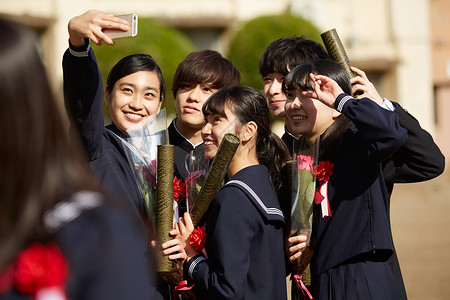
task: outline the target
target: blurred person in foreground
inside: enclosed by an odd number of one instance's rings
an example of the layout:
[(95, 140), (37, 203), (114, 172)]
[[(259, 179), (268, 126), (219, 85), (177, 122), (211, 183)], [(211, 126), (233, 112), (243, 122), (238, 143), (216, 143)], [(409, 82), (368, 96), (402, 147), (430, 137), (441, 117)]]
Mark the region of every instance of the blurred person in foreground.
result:
[(157, 299), (152, 284), (154, 277), (152, 269), (144, 255), (147, 241), (146, 231), (138, 217), (121, 202), (108, 197), (88, 170), (76, 141), (69, 143), (61, 113), (53, 95), (37, 47), (37, 39), (30, 31), (16, 24), (0, 19), (0, 99), (2, 106), (0, 113), (0, 126), (4, 130), (0, 156), (0, 246), (0, 299)]

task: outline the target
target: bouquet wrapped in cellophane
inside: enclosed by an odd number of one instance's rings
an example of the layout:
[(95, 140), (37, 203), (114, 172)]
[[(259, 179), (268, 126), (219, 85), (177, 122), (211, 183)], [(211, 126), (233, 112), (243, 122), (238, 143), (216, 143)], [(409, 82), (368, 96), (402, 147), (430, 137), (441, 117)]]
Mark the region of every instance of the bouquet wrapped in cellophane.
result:
[(188, 212), (191, 212), (194, 202), (204, 183), (207, 176), (209, 172), (210, 165), (210, 161), (204, 157), (204, 148), (202, 147), (193, 151), (192, 151), (186, 155), (185, 167), (188, 172), (186, 180), (186, 207)]
[(129, 162), (134, 172), (136, 183), (145, 200), (150, 219), (156, 225), (157, 178), (157, 145), (168, 145), (168, 134), (165, 108), (161, 110), (157, 115), (153, 115), (149, 117), (135, 126), (127, 130), (129, 137), (123, 140), (124, 148)]
[(312, 229), (312, 222), (314, 205), (314, 201), (316, 190), (316, 179), (315, 170), (318, 162), (319, 146), (319, 138), (314, 145), (310, 145), (305, 141), (299, 144), (297, 149), (295, 149), (291, 170), (292, 174), (291, 195), (291, 214), (290, 235), (296, 235), (303, 234), (307, 236), (307, 247), (302, 250), (302, 255), (294, 264), (294, 273), (298, 275), (293, 278), (297, 281), (301, 281), (301, 285), (311, 285), (311, 279), (309, 265), (312, 257), (313, 251), (310, 246), (310, 240)]
[[(153, 115), (149, 117), (135, 126), (127, 130), (128, 138), (125, 138), (123, 143), (129, 161), (134, 172), (136, 182), (145, 200), (151, 222), (155, 227), (154, 234), (158, 246), (172, 238), (168, 234), (173, 227), (174, 220), (178, 215), (174, 208), (180, 193), (177, 188), (174, 194), (174, 187), (182, 185), (184, 197), (184, 185), (180, 179), (174, 178), (174, 168), (173, 145), (168, 145), (169, 140), (168, 135), (165, 109), (162, 109), (157, 115)], [(157, 255), (157, 272), (168, 273), (172, 272), (173, 264), (166, 256), (161, 255)]]

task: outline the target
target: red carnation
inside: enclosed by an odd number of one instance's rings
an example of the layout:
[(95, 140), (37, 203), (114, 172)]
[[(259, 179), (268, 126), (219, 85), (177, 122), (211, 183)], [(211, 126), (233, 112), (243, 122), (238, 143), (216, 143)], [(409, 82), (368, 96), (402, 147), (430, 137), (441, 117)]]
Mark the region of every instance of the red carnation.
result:
[(185, 197), (186, 193), (186, 184), (180, 178), (174, 177), (173, 183), (174, 199), (174, 200), (178, 202), (180, 197)]
[(315, 173), (316, 177), (319, 181), (320, 184), (322, 184), (328, 181), (329, 177), (333, 174), (333, 170), (334, 165), (328, 161), (319, 161), (318, 165), (316, 167)]
[(22, 292), (34, 296), (40, 289), (58, 286), (64, 288), (66, 280), (68, 276), (68, 264), (62, 253), (57, 245), (53, 243), (44, 244), (34, 243), (20, 253), (17, 258), (17, 262), (15, 278), (17, 289)]
[(205, 246), (206, 240), (206, 234), (204, 226), (197, 226), (197, 229), (194, 228), (192, 232), (189, 237), (189, 244), (194, 247), (196, 251), (200, 252)]

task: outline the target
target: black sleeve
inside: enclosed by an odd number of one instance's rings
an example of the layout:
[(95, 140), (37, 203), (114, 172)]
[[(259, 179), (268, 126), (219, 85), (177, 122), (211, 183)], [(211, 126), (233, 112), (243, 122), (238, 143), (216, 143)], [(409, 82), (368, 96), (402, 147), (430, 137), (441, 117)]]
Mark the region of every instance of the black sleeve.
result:
[(353, 160), (359, 163), (361, 167), (368, 163), (379, 164), (391, 156), (403, 146), (407, 138), (407, 131), (399, 125), (398, 117), (396, 113), (383, 108), (373, 101), (367, 98), (357, 99), (345, 94), (342, 94), (337, 97), (335, 104), (336, 109), (342, 113), (352, 121), (357, 130), (356, 133), (359, 138), (359, 142), (355, 145), (355, 156)]
[(383, 173), (388, 187), (394, 183), (399, 183), (418, 182), (428, 180), (436, 177), (444, 171), (445, 163), (445, 158), (429, 133), (421, 127), (417, 120), (397, 103), (393, 102), (395, 110), (398, 115), (400, 125), (407, 130), (408, 136), (404, 145), (395, 153), (383, 163)]
[(71, 46), (66, 51), (63, 57), (63, 81), (65, 108), (71, 123), (71, 133), (75, 133), (80, 134), (82, 141), (91, 160), (101, 156), (102, 147), (101, 138), (105, 130), (102, 110), (103, 96), (103, 86), (101, 77), (93, 50), (89, 46), (87, 39), (84, 47), (75, 47)]

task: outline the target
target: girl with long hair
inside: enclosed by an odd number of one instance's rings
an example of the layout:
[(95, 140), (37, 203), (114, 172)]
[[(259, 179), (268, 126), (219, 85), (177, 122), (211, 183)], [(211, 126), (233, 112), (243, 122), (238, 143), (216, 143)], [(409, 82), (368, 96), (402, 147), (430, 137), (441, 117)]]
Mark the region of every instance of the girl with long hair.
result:
[(44, 66), (39, 55), (37, 38), (30, 31), (13, 23), (0, 19), (0, 101), (2, 105), (0, 112), (0, 125), (3, 131), (0, 153), (0, 290), (0, 299), (23, 299), (28, 296), (35, 300), (49, 297), (53, 299), (157, 299), (153, 285), (154, 276), (150, 264), (144, 257), (147, 241), (146, 230), (138, 218), (122, 203), (106, 196), (98, 182), (86, 167), (84, 154), (75, 138), (69, 142), (61, 112), (51, 90)]
[(240, 137), (240, 143), (227, 172), (227, 180), (210, 205), (205, 227), (206, 233), (205, 255), (189, 243), (189, 236), (194, 228), (188, 212), (179, 222), (179, 234), (177, 238), (162, 245), (170, 259), (184, 259), (185, 276), (195, 283), (195, 290), (198, 299), (286, 299), (286, 275), (283, 236), (283, 227), (286, 219), (281, 210), (276, 191), (280, 184), (280, 169), (289, 157), (287, 150), (280, 138), (271, 132), (269, 110), (264, 96), (253, 88), (243, 87), (235, 87), (222, 90), (211, 96), (204, 105), (205, 124), (202, 130), (206, 158), (211, 160), (215, 157), (225, 133), (232, 133)]

